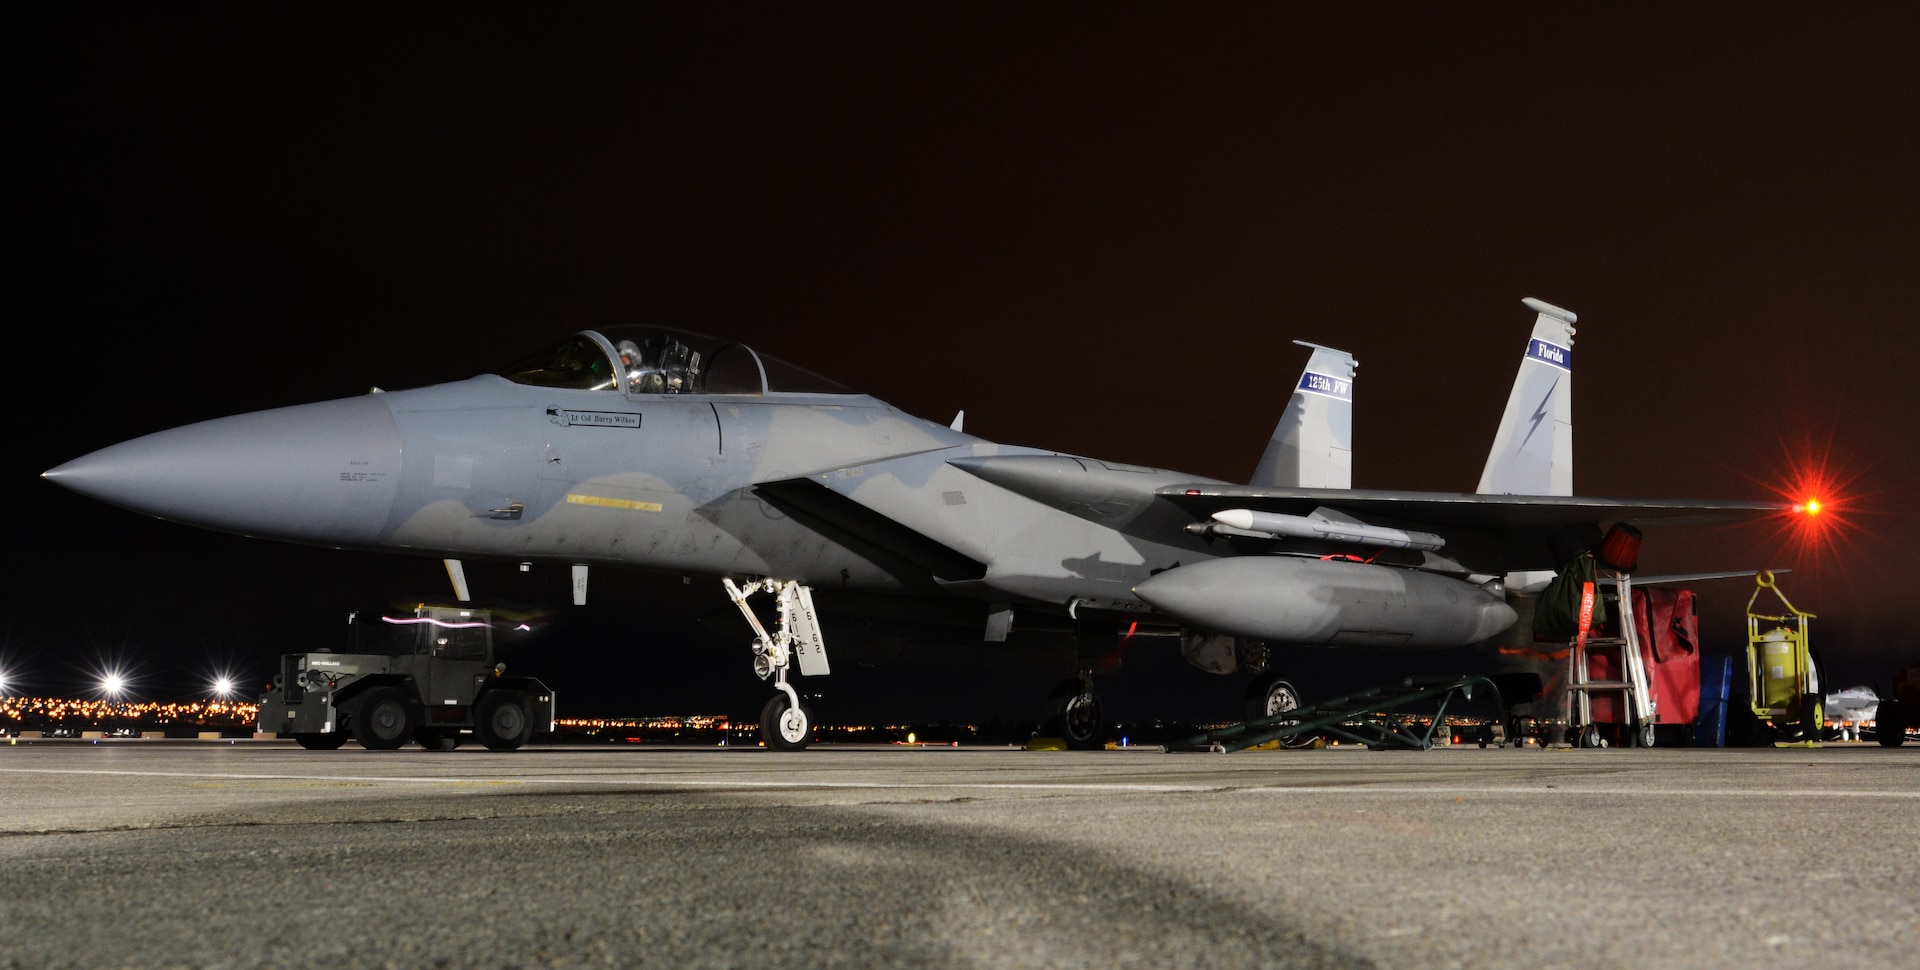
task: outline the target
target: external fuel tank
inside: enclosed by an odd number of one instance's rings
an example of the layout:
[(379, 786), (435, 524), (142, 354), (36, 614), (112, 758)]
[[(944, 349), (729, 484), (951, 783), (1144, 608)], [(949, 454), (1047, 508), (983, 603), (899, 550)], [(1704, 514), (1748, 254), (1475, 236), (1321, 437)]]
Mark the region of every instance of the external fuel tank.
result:
[(1276, 556), (1248, 556), (1202, 561), (1161, 572), (1133, 588), (1139, 599), (1191, 627), (1253, 639), (1309, 645), (1427, 648), (1449, 648), (1479, 642), (1511, 626), (1518, 616), (1499, 594), (1453, 578), (1416, 570), (1348, 561)]

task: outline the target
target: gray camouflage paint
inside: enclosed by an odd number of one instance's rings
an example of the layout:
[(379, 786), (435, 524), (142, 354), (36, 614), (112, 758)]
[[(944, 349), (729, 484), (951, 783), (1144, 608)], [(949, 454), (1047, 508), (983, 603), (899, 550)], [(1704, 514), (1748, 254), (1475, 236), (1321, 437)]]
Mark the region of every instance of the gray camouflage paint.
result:
[[(990, 442), (853, 393), (655, 394), (533, 386), (494, 376), (216, 419), (112, 445), (45, 473), (72, 490), (160, 518), (256, 537), (439, 557), (612, 566), (711, 576), (771, 576), (829, 590), (936, 593), (1054, 613), (1093, 612), (1232, 635), (1325, 644), (1372, 642), (1445, 647), (1482, 640), (1514, 619), (1488, 580), (1543, 564), (1546, 534), (1621, 519), (1772, 511), (1772, 504), (1532, 499), (1344, 490), (1351, 454), (1351, 357), (1317, 347), (1252, 486)], [(1319, 559), (1357, 552), (1352, 546), (1240, 534), (1205, 524), (1214, 510), (1245, 508), (1302, 515), (1325, 506), (1380, 525), (1438, 533), (1448, 540), (1440, 554), (1386, 549), (1367, 564)], [(1541, 327), (1571, 324), (1543, 310), (1514, 394), (1546, 367), (1536, 360)], [(1507, 467), (1501, 456), (1526, 419), (1510, 404), (1488, 475)], [(1344, 374), (1345, 388), (1309, 387), (1315, 374)]]

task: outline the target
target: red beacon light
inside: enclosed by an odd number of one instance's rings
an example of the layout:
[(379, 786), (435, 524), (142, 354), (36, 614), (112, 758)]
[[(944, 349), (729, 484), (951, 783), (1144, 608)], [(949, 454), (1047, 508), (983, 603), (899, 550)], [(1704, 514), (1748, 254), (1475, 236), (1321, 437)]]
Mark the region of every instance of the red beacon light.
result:
[(1797, 445), (1783, 438), (1780, 443), (1785, 454), (1768, 466), (1774, 471), (1770, 481), (1756, 480), (1767, 486), (1779, 503), (1778, 510), (1772, 518), (1777, 538), (1809, 567), (1831, 560), (1837, 566), (1854, 540), (1865, 534), (1860, 521), (1877, 513), (1874, 502), (1860, 492), (1862, 474), (1834, 452), (1832, 442), (1805, 441)]

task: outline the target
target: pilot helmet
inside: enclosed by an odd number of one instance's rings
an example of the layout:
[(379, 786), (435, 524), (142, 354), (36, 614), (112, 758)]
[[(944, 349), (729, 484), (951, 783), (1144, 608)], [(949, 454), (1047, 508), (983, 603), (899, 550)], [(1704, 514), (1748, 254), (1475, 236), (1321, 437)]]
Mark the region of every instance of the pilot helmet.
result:
[(641, 350), (635, 342), (629, 339), (624, 339), (618, 342), (616, 348), (622, 364), (628, 371), (632, 371), (641, 366), (642, 362)]

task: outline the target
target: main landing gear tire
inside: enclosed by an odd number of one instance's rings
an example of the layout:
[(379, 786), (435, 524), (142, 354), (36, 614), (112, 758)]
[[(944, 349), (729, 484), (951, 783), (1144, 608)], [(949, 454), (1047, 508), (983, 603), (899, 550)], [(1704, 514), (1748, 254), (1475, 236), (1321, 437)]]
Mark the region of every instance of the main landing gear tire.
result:
[(394, 687), (375, 687), (363, 696), (353, 717), (352, 730), (354, 738), (364, 748), (371, 750), (396, 750), (414, 737), (418, 718), (414, 707), (403, 692)]
[(344, 744), (348, 737), (347, 732), (332, 732), (328, 733), (300, 733), (293, 735), (296, 742), (303, 748), (309, 750), (336, 750)]
[[(1243, 712), (1244, 720), (1251, 721), (1266, 719), (1301, 707), (1300, 697), (1296, 689), (1278, 673), (1269, 672), (1254, 679), (1249, 685), (1244, 697)], [(1309, 746), (1313, 741), (1311, 737), (1295, 736), (1282, 740), (1283, 746), (1289, 748)]]
[(1259, 676), (1249, 684), (1244, 700), (1244, 714), (1247, 721), (1261, 720), (1301, 707), (1299, 694), (1292, 685), (1277, 674), (1269, 673)]
[(1048, 700), (1043, 735), (1062, 738), (1071, 750), (1090, 750), (1104, 747), (1105, 729), (1099, 699), (1082, 680), (1077, 678), (1061, 682), (1051, 691)]
[(512, 690), (492, 690), (483, 695), (475, 708), (475, 734), (487, 749), (497, 751), (515, 750), (522, 746), (530, 736), (532, 726), (527, 702), (524, 696)]
[(760, 723), (762, 737), (769, 750), (796, 751), (805, 749), (809, 743), (814, 720), (812, 712), (803, 704), (795, 708), (783, 690), (775, 694), (762, 709)]

